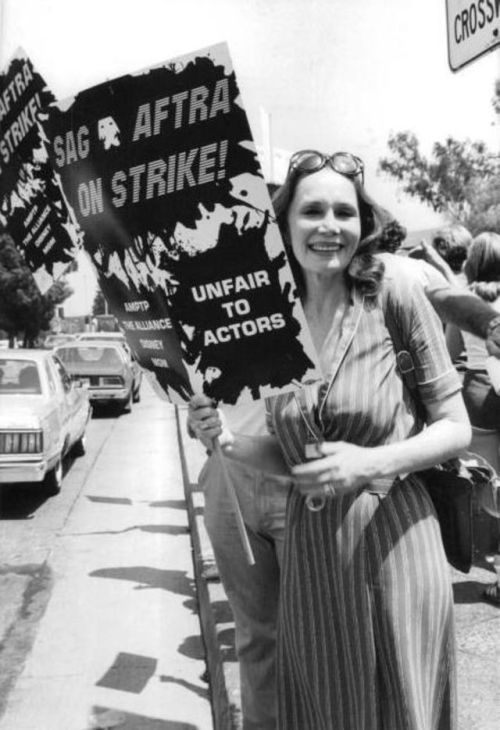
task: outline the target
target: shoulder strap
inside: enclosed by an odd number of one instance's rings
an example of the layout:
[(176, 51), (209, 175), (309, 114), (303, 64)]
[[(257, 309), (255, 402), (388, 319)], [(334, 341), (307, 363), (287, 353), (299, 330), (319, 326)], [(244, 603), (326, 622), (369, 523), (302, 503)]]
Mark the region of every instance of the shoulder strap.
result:
[(383, 307), (385, 323), (388, 330), (395, 349), (397, 368), (401, 375), (404, 384), (411, 395), (415, 405), (417, 417), (423, 424), (425, 421), (425, 409), (418, 396), (417, 383), (415, 373), (415, 368), (411, 353), (403, 339), (400, 327), (396, 319), (393, 304), (391, 303), (389, 294), (386, 289), (383, 294)]

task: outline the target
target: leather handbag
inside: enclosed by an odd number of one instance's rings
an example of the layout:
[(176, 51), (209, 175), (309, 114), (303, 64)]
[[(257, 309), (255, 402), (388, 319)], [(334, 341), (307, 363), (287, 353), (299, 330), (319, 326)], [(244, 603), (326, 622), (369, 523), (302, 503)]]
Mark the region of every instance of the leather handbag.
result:
[(495, 473), (493, 477), (485, 480), (479, 487), (477, 497), (478, 504), (491, 518), (500, 519), (500, 477)]
[(440, 528), (443, 545), (447, 560), (454, 568), (464, 573), (468, 573), (472, 565), (473, 557), (473, 495), (474, 485), (470, 474), (460, 462), (458, 466), (450, 462), (446, 464), (437, 466), (418, 473), (423, 479), (436, 513)]

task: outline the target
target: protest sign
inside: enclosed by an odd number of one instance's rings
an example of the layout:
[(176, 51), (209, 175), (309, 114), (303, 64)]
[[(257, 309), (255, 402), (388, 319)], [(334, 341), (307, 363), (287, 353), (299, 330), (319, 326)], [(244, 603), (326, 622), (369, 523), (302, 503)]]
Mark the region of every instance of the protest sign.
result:
[(53, 282), (63, 274), (74, 259), (80, 245), (78, 227), (75, 220), (71, 218), (58, 180), (52, 169), (48, 155), (46, 141), (40, 123), (49, 103), (55, 98), (21, 49), (11, 61), (6, 71), (0, 75), (0, 222), (9, 232), (31, 270), (41, 291), (47, 290)]
[(52, 106), (47, 127), (54, 167), (62, 179), (64, 192), (84, 233), (84, 246), (96, 266), (102, 290), (139, 360), (152, 373), (169, 396), (187, 399), (192, 392), (203, 392), (225, 403), (277, 394), (291, 385), (318, 378), (315, 354), (280, 237), (226, 45), (220, 44), (102, 84)]

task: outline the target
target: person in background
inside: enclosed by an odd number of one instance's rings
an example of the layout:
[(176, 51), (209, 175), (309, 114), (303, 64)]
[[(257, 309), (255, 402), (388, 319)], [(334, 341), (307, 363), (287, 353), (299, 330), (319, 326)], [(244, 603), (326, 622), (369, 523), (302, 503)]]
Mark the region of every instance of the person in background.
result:
[(378, 238), (377, 251), (395, 254), (399, 252), (401, 246), (407, 235), (407, 229), (386, 210), (382, 209), (383, 224), (381, 232)]
[[(486, 368), (488, 353), (484, 340), (468, 332), (460, 330), (456, 325), (448, 325), (446, 333), (447, 344), (452, 359), (464, 349), (466, 355), (463, 388), (464, 401), (471, 421), (473, 434), (470, 450), (484, 457), (500, 475), (500, 396), (495, 392)], [(489, 304), (500, 314), (500, 235), (493, 232), (484, 232), (473, 239), (464, 267), (469, 289), (473, 294)], [(500, 572), (496, 581), (485, 589), (485, 598), (500, 606)], [(495, 535), (498, 549), (498, 525)]]
[(451, 270), (456, 277), (459, 285), (466, 285), (466, 280), (462, 270), (470, 246), (472, 242), (472, 237), (469, 231), (463, 225), (457, 224), (453, 224), (438, 231), (434, 236), (432, 240), (432, 246), (449, 266)]
[[(315, 730), (334, 727), (343, 730), (443, 730), (454, 727), (455, 686), (451, 587), (437, 520), (423, 482), (413, 473), (457, 454), (470, 440), (470, 430), (460, 391), (460, 383), (446, 352), (442, 329), (420, 286), (400, 275), (383, 277), (384, 264), (372, 254), (380, 228), (377, 209), (362, 187), (362, 160), (347, 153), (328, 155), (307, 151), (293, 155), (286, 181), (275, 197), (275, 209), (325, 380), (268, 401), (273, 432), (292, 474), (293, 484), (288, 501), (278, 624), (278, 729), (283, 730)], [(413, 404), (405, 399), (385, 318), (388, 307), (412, 352), (418, 375), (420, 397), (427, 410), (427, 428), (419, 432)], [(227, 458), (246, 461), (248, 443), (238, 435), (222, 429), (217, 410), (204, 408), (205, 438), (220, 437)], [(316, 458), (308, 462), (311, 447)]]
[[(217, 569), (233, 613), (235, 628), (235, 647), (239, 665), (242, 719), (243, 730), (276, 730), (276, 637), (280, 576), (284, 542), (285, 511), (291, 480), (266, 470), (263, 461), (253, 466), (226, 459), (226, 468), (236, 492), (251, 548), (255, 559), (255, 565), (250, 565), (244, 552), (218, 456), (215, 452), (209, 454), (197, 480), (205, 495), (204, 521), (212, 546)], [(267, 434), (264, 401), (255, 401), (249, 404), (224, 407), (225, 418), (232, 431), (257, 439)], [(210, 398), (200, 394), (191, 399), (188, 417), (188, 432), (199, 439), (210, 452), (213, 439), (204, 433), (208, 423), (204, 418), (204, 408), (213, 406)]]

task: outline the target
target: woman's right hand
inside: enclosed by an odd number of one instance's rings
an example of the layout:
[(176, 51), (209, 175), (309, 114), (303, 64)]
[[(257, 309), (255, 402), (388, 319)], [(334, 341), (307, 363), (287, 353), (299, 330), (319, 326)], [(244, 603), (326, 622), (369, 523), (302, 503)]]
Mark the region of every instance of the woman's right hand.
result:
[(213, 449), (213, 440), (221, 435), (223, 431), (222, 413), (216, 408), (213, 400), (204, 394), (195, 394), (191, 399), (188, 406), (188, 414), (187, 423), (188, 433), (193, 436), (199, 439), (207, 449)]

